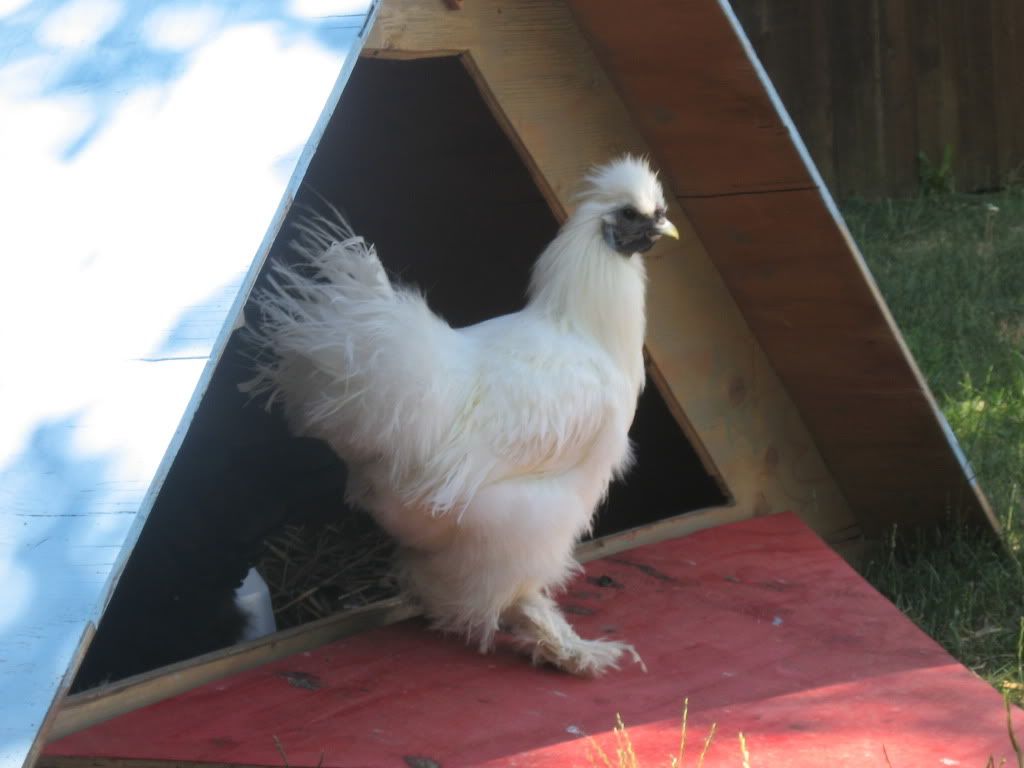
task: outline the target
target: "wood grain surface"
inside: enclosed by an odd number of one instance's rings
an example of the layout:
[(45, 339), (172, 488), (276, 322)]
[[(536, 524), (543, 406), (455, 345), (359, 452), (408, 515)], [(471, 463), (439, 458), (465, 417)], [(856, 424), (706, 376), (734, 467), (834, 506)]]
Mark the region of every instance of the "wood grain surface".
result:
[(132, 713), (49, 745), (40, 765), (44, 768), (150, 768), (157, 765), (214, 765), (281, 766), (283, 750), (289, 765), (334, 768), (406, 765), (555, 766), (588, 765), (589, 735), (614, 759), (616, 713), (626, 722), (641, 765), (661, 765), (678, 750), (682, 702), (689, 699), (687, 765), (692, 763), (713, 722), (718, 734), (704, 762), (707, 767), (740, 765), (738, 732), (744, 733), (753, 765), (856, 767), (885, 764), (884, 748), (893, 766), (984, 765), (989, 756), (1012, 756), (1000, 694), (951, 658), (868, 585), (796, 517), (784, 514), (746, 521), (592, 561), (560, 600), (570, 619), (583, 635), (623, 638), (637, 645), (648, 672), (633, 663), (594, 681), (534, 667), (508, 647), (485, 657), (455, 638), (446, 638), (413, 621), (349, 638), (230, 677), (171, 700)]

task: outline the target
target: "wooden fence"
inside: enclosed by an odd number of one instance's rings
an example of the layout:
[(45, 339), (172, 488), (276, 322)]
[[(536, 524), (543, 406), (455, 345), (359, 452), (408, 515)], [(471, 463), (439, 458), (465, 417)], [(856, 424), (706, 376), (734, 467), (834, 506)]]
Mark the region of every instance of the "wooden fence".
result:
[(1021, 178), (1024, 167), (1024, 0), (732, 0), (733, 6), (829, 187), (839, 197), (915, 194), (919, 187), (918, 153), (923, 153), (933, 167), (931, 181), (940, 182), (938, 169), (946, 152), (951, 150), (953, 182), (962, 191), (990, 189)]

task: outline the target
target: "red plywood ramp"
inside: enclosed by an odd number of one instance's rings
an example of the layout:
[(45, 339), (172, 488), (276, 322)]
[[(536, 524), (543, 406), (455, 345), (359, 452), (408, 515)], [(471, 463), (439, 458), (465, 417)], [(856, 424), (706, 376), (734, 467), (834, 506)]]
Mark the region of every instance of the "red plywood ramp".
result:
[(786, 514), (720, 527), (590, 563), (561, 601), (583, 635), (622, 637), (636, 644), (649, 669), (646, 674), (635, 664), (597, 680), (583, 680), (532, 667), (508, 651), (483, 658), (458, 641), (429, 632), (414, 621), (359, 635), (234, 676), (70, 736), (48, 746), (42, 764), (67, 764), (69, 758), (281, 766), (275, 736), (292, 766), (346, 767), (420, 765), (556, 766), (604, 764), (589, 754), (586, 734), (593, 734), (615, 762), (612, 725), (621, 712), (642, 766), (665, 766), (678, 747), (680, 711), (684, 697), (689, 699), (688, 765), (692, 765), (712, 722), (719, 730), (704, 765), (740, 766), (738, 731), (745, 733), (752, 766), (887, 766), (883, 745), (893, 768), (960, 765), (981, 768), (989, 757), (1012, 756), (1001, 697), (918, 630), (792, 515)]

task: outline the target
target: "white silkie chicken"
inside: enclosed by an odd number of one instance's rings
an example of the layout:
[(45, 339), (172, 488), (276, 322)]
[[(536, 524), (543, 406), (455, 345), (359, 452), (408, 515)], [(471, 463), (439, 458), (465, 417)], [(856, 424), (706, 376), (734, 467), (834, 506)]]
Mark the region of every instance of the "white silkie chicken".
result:
[(402, 583), (437, 627), (465, 635), (487, 651), (500, 627), (508, 630), (535, 659), (576, 674), (596, 675), (616, 666), (624, 651), (640, 660), (632, 646), (622, 642), (578, 637), (550, 596), (576, 569), (573, 552), (613, 479), (626, 471), (632, 458), (627, 434), (644, 380), (645, 268), (640, 255), (664, 235), (679, 236), (667, 218), (662, 188), (646, 161), (627, 156), (592, 171), (577, 208), (534, 265), (526, 308), (457, 331), (433, 313), (419, 292), (391, 284), (375, 252), (339, 218), (307, 220), (294, 246), (305, 264), (274, 267), (269, 288), (255, 295), (262, 322), (254, 337), (267, 353), (249, 389), (281, 401), (293, 432), (324, 439), (349, 466), (350, 500), (368, 510), (399, 543), (398, 567)]

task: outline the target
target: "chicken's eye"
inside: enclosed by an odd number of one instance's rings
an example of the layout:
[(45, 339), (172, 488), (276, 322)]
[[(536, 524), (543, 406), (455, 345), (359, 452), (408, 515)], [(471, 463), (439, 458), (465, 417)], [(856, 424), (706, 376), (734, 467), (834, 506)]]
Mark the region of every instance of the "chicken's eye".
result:
[(625, 219), (632, 221), (638, 218), (639, 214), (635, 208), (629, 206), (622, 209), (622, 214)]

